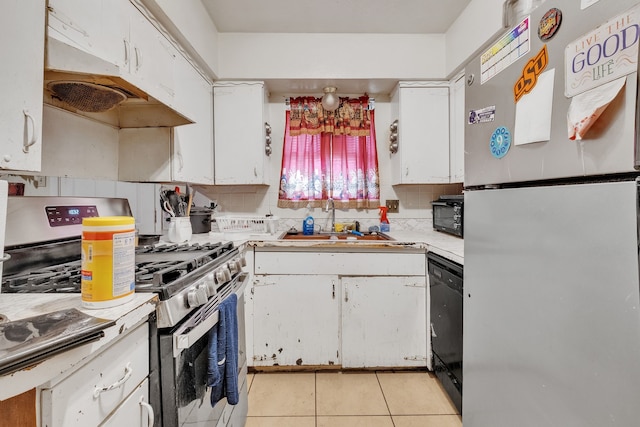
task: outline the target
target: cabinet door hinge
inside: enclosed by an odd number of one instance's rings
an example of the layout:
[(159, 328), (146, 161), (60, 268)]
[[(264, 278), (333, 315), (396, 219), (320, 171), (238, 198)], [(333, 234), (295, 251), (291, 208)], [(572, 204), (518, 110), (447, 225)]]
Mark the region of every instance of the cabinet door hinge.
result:
[(406, 356), (402, 359), (409, 361), (427, 361), (427, 357), (423, 356)]

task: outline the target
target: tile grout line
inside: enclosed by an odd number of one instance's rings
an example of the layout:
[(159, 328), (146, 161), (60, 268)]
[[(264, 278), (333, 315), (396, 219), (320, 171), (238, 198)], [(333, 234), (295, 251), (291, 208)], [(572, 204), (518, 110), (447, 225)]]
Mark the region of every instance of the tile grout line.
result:
[(375, 371), (376, 379), (378, 383), (386, 405), (393, 427), (395, 427), (395, 423), (392, 415), (390, 409), (386, 396), (378, 375), (379, 371)]

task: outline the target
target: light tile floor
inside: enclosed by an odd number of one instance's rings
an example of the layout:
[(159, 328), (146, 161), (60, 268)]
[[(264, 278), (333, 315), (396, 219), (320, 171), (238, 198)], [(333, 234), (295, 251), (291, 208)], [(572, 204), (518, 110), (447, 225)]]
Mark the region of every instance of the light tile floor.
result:
[(460, 416), (439, 382), (433, 374), (425, 372), (346, 372), (257, 373), (249, 375), (249, 409), (246, 427), (462, 427)]

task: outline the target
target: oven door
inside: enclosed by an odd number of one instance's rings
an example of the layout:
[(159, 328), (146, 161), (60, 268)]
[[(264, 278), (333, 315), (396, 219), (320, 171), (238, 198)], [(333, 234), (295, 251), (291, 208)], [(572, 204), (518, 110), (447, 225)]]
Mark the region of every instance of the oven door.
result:
[[(192, 312), (191, 317), (172, 329), (159, 331), (160, 367), (163, 427), (209, 425), (215, 426), (223, 416), (227, 419), (229, 410), (226, 399), (222, 399), (212, 408), (210, 401), (211, 390), (206, 385), (208, 362), (209, 332), (217, 323), (217, 309), (208, 310), (206, 305)], [(244, 273), (234, 277), (232, 285), (238, 298), (238, 387), (240, 390), (246, 379), (246, 348), (244, 312), (244, 291), (249, 275)], [(186, 332), (182, 326), (195, 316), (200, 316), (211, 310), (210, 316), (203, 318), (202, 323)], [(241, 401), (247, 397), (240, 395)]]

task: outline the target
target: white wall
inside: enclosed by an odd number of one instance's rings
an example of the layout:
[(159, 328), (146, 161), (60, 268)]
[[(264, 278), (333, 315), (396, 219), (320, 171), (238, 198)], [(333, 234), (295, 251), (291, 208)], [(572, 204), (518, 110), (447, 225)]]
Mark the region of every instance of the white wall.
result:
[(112, 126), (47, 105), (43, 108), (42, 151), (42, 164), (41, 175), (52, 176), (70, 176), (97, 179), (118, 180), (118, 129)]
[(504, 0), (472, 0), (455, 22), (450, 27), (446, 33), (446, 67), (445, 76), (451, 76), (455, 73), (473, 56), (490, 41), (494, 39), (500, 34), (505, 31), (502, 27), (502, 11)]
[(445, 36), (441, 34), (432, 35), (398, 34), (285, 34), (221, 33), (219, 37), (220, 59), (219, 78), (224, 79), (328, 79), (433, 79), (442, 78), (445, 74)]

